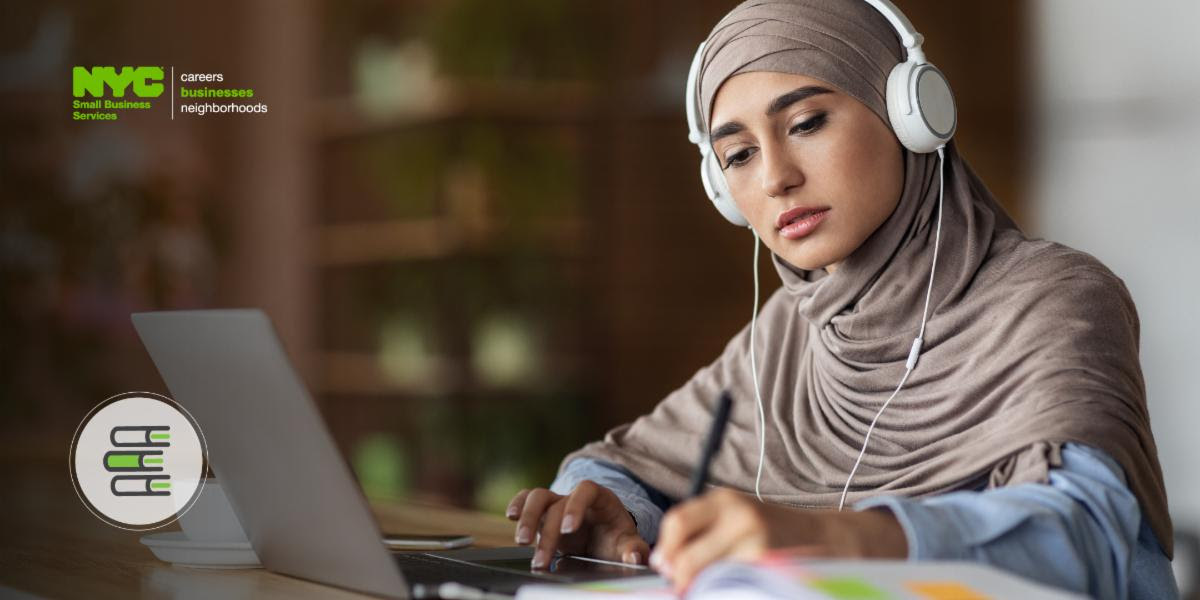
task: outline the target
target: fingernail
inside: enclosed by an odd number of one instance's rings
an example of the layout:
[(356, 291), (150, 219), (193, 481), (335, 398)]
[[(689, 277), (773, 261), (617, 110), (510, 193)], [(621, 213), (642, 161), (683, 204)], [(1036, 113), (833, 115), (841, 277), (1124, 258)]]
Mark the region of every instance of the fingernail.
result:
[(563, 533), (569, 533), (573, 531), (575, 527), (575, 519), (574, 515), (566, 515), (561, 523), (560, 532)]
[(545, 564), (545, 552), (542, 550), (537, 550), (532, 560), (532, 568), (537, 569), (544, 568)]
[(649, 555), (649, 562), (652, 567), (661, 574), (669, 577), (671, 570), (669, 565), (656, 550)]
[(516, 542), (519, 544), (526, 544), (530, 542), (531, 537), (531, 533), (528, 527), (522, 527), (517, 531)]
[(517, 511), (513, 508), (509, 508), (506, 512), (506, 517), (511, 518), (517, 516)]
[(627, 561), (625, 562), (632, 564), (640, 564), (641, 558), (639, 551), (630, 553)]

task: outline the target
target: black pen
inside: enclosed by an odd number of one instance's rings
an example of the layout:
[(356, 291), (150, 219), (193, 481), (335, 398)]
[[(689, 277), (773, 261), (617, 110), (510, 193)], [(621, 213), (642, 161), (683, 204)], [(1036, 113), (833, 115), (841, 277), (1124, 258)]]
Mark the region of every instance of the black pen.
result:
[(721, 393), (709, 432), (698, 463), (693, 473), (689, 497), (699, 496), (703, 491), (708, 475), (711, 463), (720, 446), (730, 413), (732, 401), (731, 394), (726, 390)]

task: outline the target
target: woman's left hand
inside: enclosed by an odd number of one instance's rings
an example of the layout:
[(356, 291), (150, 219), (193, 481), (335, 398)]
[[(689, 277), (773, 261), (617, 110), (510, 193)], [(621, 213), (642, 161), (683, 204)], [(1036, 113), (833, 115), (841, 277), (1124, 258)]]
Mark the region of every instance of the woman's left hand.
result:
[(905, 558), (908, 552), (906, 536), (898, 521), (889, 510), (844, 511), (791, 508), (783, 505), (758, 502), (755, 498), (727, 489), (719, 488), (673, 507), (662, 520), (657, 545), (650, 557), (651, 565), (671, 580), (676, 592), (681, 594), (701, 570), (712, 562), (726, 558), (752, 560), (771, 550), (788, 549), (802, 555), (859, 558)]

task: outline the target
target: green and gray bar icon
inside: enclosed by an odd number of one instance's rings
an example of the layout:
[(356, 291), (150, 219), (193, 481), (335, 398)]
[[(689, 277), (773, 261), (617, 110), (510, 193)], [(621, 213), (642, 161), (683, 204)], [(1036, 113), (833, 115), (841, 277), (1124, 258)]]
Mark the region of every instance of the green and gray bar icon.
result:
[(170, 426), (119, 426), (111, 428), (110, 439), (113, 445), (121, 449), (107, 452), (103, 458), (105, 470), (119, 474), (113, 477), (110, 488), (115, 496), (169, 496), (171, 487), (170, 476), (164, 472), (164, 452), (157, 448), (170, 447)]
[(119, 450), (107, 452), (104, 457), (104, 467), (110, 472), (133, 471), (163, 471), (163, 452), (159, 450), (131, 450)]
[(111, 428), (110, 439), (113, 446), (118, 447), (166, 447), (170, 445), (170, 439), (169, 426), (120, 426)]
[(169, 480), (169, 475), (162, 474), (158, 475), (121, 475), (113, 477), (110, 488), (114, 496), (165, 496), (170, 495), (171, 482)]

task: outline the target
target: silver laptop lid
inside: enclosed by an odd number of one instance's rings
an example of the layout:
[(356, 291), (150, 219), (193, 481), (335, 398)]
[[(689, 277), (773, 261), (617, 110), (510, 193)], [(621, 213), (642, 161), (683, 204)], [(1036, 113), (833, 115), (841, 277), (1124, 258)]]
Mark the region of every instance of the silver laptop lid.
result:
[(174, 399), (191, 411), (206, 437), (211, 464), (263, 565), (270, 570), (310, 580), (379, 595), (407, 598), (409, 590), (394, 560), (382, 544), (379, 529), (354, 478), (341, 457), (311, 397), (291, 365), (268, 318), (261, 311), (249, 309), (133, 313), (133, 324)]

